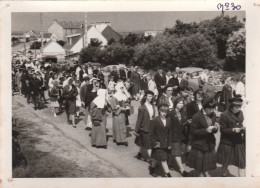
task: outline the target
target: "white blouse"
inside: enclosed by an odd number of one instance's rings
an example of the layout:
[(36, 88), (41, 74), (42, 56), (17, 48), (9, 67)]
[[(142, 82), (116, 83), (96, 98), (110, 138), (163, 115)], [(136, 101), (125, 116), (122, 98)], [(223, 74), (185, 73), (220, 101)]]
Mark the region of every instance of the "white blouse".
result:
[(145, 104), (148, 110), (148, 111), (150, 118), (151, 120), (154, 114), (154, 110), (152, 104), (151, 104), (147, 102)]

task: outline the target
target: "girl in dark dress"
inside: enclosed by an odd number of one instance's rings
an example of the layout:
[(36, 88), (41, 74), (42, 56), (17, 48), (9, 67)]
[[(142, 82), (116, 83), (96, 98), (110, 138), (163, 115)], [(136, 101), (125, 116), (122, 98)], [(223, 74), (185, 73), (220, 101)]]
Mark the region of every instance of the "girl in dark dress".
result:
[[(183, 133), (184, 127), (192, 121), (188, 120), (187, 119), (186, 114), (185, 116), (183, 109), (184, 103), (183, 98), (179, 98), (174, 101), (174, 108), (169, 114), (169, 116), (171, 120), (170, 133), (169, 131), (170, 137), (171, 155), (174, 159), (176, 162), (183, 177), (187, 177), (189, 173), (185, 171), (183, 165), (181, 156), (184, 154), (185, 145), (183, 142), (185, 137), (184, 137)], [(169, 165), (171, 162), (171, 160), (169, 160)]]
[(163, 168), (165, 175), (164, 177), (171, 177), (171, 176), (167, 162), (168, 156), (168, 150), (170, 149), (169, 140), (169, 136), (170, 122), (171, 122), (170, 118), (166, 118), (169, 109), (168, 104), (161, 104), (158, 106), (159, 116), (155, 117), (151, 122), (151, 128), (150, 132), (152, 151), (152, 156), (151, 154), (152, 162), (150, 168), (149, 166), (150, 175), (155, 176), (154, 170), (158, 162), (160, 162)]
[(71, 124), (70, 120), (70, 116), (71, 114), (72, 124), (72, 125), (75, 129), (76, 127), (75, 122), (76, 104), (76, 98), (78, 94), (78, 91), (76, 87), (73, 83), (73, 80), (70, 76), (67, 80), (67, 84), (64, 86), (63, 91), (63, 96), (66, 101), (65, 108), (67, 116), (67, 122), (70, 126)]
[(191, 151), (188, 157), (187, 166), (194, 168), (197, 172), (199, 176), (204, 175), (202, 176), (209, 177), (208, 171), (216, 169), (216, 165), (215, 144), (216, 140), (214, 134), (217, 132), (218, 128), (216, 124), (216, 116), (214, 112), (215, 107), (214, 98), (205, 98), (202, 103), (203, 109), (195, 114), (193, 117), (191, 127), (191, 132), (192, 136), (191, 145), (192, 146)]
[(150, 124), (155, 115), (155, 111), (154, 107), (153, 102), (154, 93), (151, 91), (146, 89), (145, 94), (141, 101), (141, 105), (138, 110), (138, 115), (136, 123), (135, 131), (136, 135), (135, 144), (139, 146), (139, 151), (136, 157), (137, 159), (141, 159), (142, 157), (142, 153), (143, 148), (146, 149), (149, 157), (150, 159), (152, 150), (151, 146), (150, 129)]
[(235, 97), (229, 100), (230, 105), (229, 109), (222, 113), (220, 117), (220, 127), (221, 135), (220, 144), (218, 148), (217, 155), (217, 162), (222, 165), (222, 176), (228, 176), (228, 166), (231, 165), (238, 167), (238, 175), (241, 176), (244, 172), (245, 166), (245, 128), (243, 125), (243, 119), (244, 121), (243, 113), (241, 110), (243, 100), (239, 97)]

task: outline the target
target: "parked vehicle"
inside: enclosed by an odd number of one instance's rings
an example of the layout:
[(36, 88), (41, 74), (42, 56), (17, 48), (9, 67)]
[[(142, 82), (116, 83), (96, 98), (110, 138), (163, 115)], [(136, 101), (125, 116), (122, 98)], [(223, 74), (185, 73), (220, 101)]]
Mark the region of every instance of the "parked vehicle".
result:
[(190, 90), (191, 88), (194, 92), (195, 91), (199, 88), (200, 84), (200, 75), (203, 71), (203, 69), (202, 68), (192, 67), (184, 67), (186, 68), (181, 68), (180, 71), (182, 74), (189, 73), (190, 73), (191, 76), (188, 81), (190, 86)]

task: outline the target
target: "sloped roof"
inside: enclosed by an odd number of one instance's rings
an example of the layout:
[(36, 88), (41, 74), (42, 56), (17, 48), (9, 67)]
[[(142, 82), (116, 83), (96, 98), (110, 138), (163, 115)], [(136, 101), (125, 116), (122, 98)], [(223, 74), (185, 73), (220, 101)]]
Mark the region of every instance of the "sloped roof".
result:
[(121, 35), (115, 31), (109, 26), (107, 26), (102, 32), (101, 34), (108, 40), (106, 41), (110, 41), (112, 38), (117, 42), (121, 39)]
[(45, 44), (41, 49), (41, 51), (51, 44), (52, 42), (57, 43), (61, 48), (65, 48), (61, 46), (58, 42), (51, 40), (50, 40), (46, 43)]
[(43, 38), (51, 38), (52, 34), (53, 33), (43, 33)]
[(58, 23), (65, 29), (78, 29), (82, 28), (82, 26), (83, 22), (71, 21), (57, 21), (57, 23)]
[(79, 35), (81, 36), (79, 37), (78, 38), (78, 39), (72, 42), (74, 43), (70, 44), (69, 43), (68, 41), (63, 47), (64, 49), (69, 50), (83, 37), (83, 33)]

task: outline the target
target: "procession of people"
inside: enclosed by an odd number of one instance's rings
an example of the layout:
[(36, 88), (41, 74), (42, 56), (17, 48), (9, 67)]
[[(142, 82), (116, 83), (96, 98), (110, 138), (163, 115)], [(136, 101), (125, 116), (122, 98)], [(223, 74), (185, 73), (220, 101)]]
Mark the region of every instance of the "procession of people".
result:
[[(245, 106), (245, 75), (236, 81), (233, 77), (226, 78), (221, 94), (220, 101), (216, 101), (215, 94), (212, 90), (214, 76), (208, 71), (202, 72), (198, 89), (194, 91), (189, 85), (190, 74), (180, 72), (178, 67), (174, 70), (165, 71), (162, 67), (158, 67), (158, 71), (154, 73), (138, 67), (120, 68), (113, 66), (112, 71), (108, 68), (93, 66), (89, 63), (82, 65), (76, 62), (73, 66), (61, 69), (54, 64), (34, 60), (30, 61), (18, 61), (13, 64), (12, 76), (13, 80), (13, 92), (25, 97), (28, 104), (33, 102), (35, 110), (39, 110), (50, 101), (50, 107), (53, 112), (53, 118), (57, 118), (61, 113), (65, 112), (67, 116), (65, 123), (77, 129), (75, 119), (82, 115), (85, 123), (85, 129), (90, 131), (92, 147), (108, 149), (107, 144), (107, 128), (108, 114), (111, 114), (113, 141), (118, 147), (124, 146), (128, 148), (127, 127), (134, 122), (129, 122), (129, 118), (137, 110), (137, 117), (134, 123), (135, 128), (134, 132), (137, 155), (133, 153), (137, 160), (143, 160), (147, 162), (150, 176), (158, 176), (156, 168), (161, 165), (164, 173), (162, 177), (171, 177), (170, 170), (176, 170), (184, 177), (190, 177), (192, 173), (185, 171), (183, 164), (195, 170), (196, 176), (209, 177), (209, 171), (216, 169), (218, 164), (222, 165), (221, 176), (228, 176), (228, 166), (233, 165), (237, 167), (239, 176), (243, 176), (245, 168), (245, 141), (246, 127), (243, 123), (244, 118), (243, 113)], [(217, 149), (215, 134), (220, 131), (220, 143)], [(138, 108), (133, 107), (133, 101), (138, 101)], [(147, 151), (147, 157), (143, 154)], [(216, 112), (221, 115), (216, 116)], [(173, 164), (177, 164), (177, 168)]]

